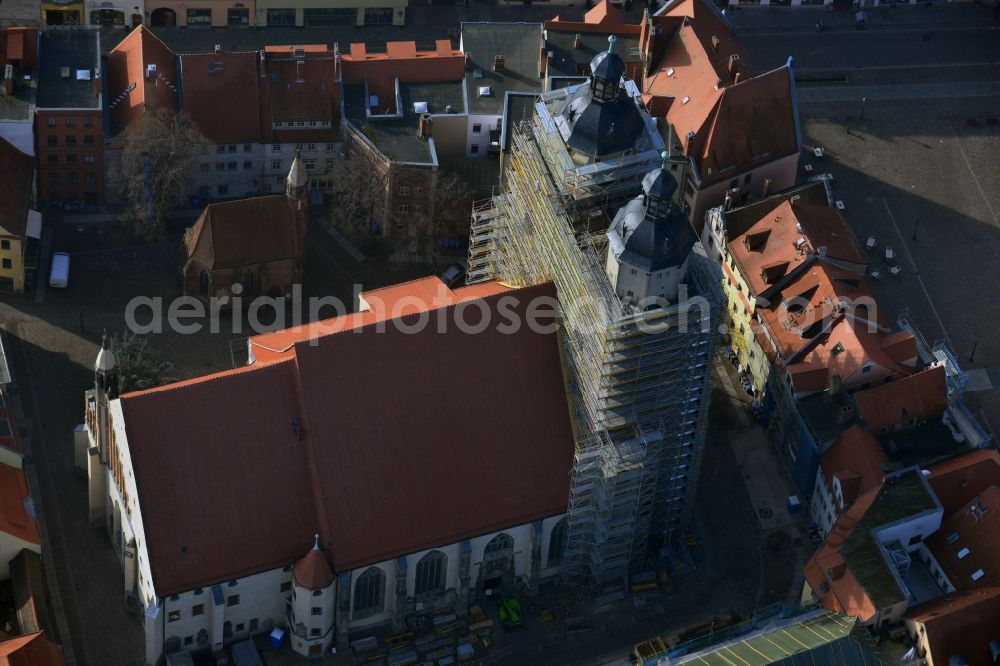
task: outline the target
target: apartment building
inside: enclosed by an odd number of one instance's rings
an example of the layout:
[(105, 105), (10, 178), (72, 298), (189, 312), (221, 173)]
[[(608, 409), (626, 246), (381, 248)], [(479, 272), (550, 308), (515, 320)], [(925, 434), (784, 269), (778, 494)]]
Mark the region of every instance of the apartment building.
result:
[(104, 144), (100, 42), (100, 33), (96, 28), (77, 27), (42, 29), (39, 36), (38, 84), (34, 124), (38, 179), (38, 200), (41, 205), (75, 209), (102, 203), (104, 196)]

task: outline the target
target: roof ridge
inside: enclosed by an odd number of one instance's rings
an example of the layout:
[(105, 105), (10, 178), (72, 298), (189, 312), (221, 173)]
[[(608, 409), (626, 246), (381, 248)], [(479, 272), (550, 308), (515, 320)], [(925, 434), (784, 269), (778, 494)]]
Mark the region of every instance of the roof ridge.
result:
[[(466, 300), (459, 300), (438, 306), (425, 311), (401, 313), (381, 319), (350, 329), (343, 328), (323, 334), (314, 339), (326, 338), (348, 332), (355, 333), (363, 332), (368, 328), (407, 317), (422, 314), (426, 312), (445, 310), (474, 301), (486, 301), (490, 303), (493, 299), (531, 289), (536, 289), (548, 284), (555, 285), (550, 280), (536, 285), (528, 285), (523, 287), (511, 288), (509, 290), (480, 296)], [(296, 340), (288, 349), (295, 347), (303, 343), (309, 343), (313, 338), (301, 340)], [(345, 314), (332, 319), (349, 316)]]
[(184, 389), (190, 386), (201, 385), (223, 380), (254, 371), (273, 367), (292, 362), (293, 358), (280, 358), (269, 361), (259, 361), (252, 364), (243, 365), (214, 372), (196, 377), (180, 380), (159, 386), (128, 392), (121, 395), (118, 399), (131, 401), (147, 397), (154, 394)]

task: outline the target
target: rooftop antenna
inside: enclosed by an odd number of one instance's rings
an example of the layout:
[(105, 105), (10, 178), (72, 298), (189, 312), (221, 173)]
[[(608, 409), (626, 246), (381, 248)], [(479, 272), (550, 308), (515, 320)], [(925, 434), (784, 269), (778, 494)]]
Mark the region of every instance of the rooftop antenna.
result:
[(618, 38), (614, 35), (610, 35), (608, 38), (609, 45), (608, 49), (608, 53), (612, 53), (613, 51), (614, 45)]

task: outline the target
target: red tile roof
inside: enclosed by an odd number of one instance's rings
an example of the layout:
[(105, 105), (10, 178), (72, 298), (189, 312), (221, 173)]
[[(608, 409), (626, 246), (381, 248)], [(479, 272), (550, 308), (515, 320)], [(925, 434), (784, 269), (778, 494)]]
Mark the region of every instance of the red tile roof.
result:
[[(841, 434), (831, 447), (821, 457), (819, 461), (828, 485), (832, 490), (834, 475), (842, 476), (841, 483), (845, 502), (850, 503), (858, 496), (867, 492), (881, 484), (884, 477), (882, 465), (889, 461), (876, 436), (854, 424)], [(848, 490), (844, 483), (844, 470), (857, 474), (857, 483), (853, 484), (854, 492), (848, 497)]]
[[(109, 53), (107, 66), (109, 105), (113, 134), (123, 130), (145, 112), (161, 109), (176, 109), (178, 105), (177, 89), (179, 84), (174, 53), (148, 29), (141, 25), (136, 28)], [(151, 64), (156, 71), (148, 71)]]
[(22, 26), (8, 26), (0, 29), (0, 68), (12, 61), (19, 61), (19, 67), (26, 70), (33, 69), (37, 61), (38, 28)]
[(838, 518), (823, 544), (806, 565), (803, 572), (810, 588), (826, 609), (859, 617), (864, 621), (869, 620), (877, 611), (875, 605), (849, 567), (839, 551), (850, 536), (878, 495), (879, 489), (875, 488), (861, 496)]
[(626, 19), (622, 11), (611, 4), (609, 0), (602, 0), (584, 15), (584, 22), (590, 24), (604, 26), (625, 23)]
[(272, 195), (211, 204), (207, 206), (192, 228), (184, 236), (185, 246), (189, 257), (208, 269), (229, 268), (297, 257), (294, 239), (294, 213), (287, 195)]
[(293, 569), (293, 578), (297, 584), (309, 590), (317, 590), (329, 587), (334, 579), (334, 574), (325, 557), (319, 549), (314, 547), (300, 560), (296, 563)]
[[(976, 496), (962, 508), (945, 517), (939, 531), (928, 540), (928, 546), (956, 588), (965, 589), (1000, 585), (1000, 487), (991, 485)], [(977, 573), (977, 581), (971, 578)]]
[[(503, 332), (500, 307), (525, 321), (528, 307), (540, 297), (555, 298), (554, 286), (548, 284), (481, 296), (476, 306), (443, 305), (422, 331), (403, 332), (422, 315), (412, 314), (379, 325), (372, 318), (352, 332), (310, 338), (307, 329), (281, 341), (293, 343), (285, 353), (243, 368), (121, 397), (121, 402), (145, 525), (154, 583), (158, 594), (170, 594), (291, 563), (307, 551), (314, 532), (321, 533), (320, 547), (329, 550), (335, 571), (343, 571), (565, 512), (574, 447), (557, 335), (521, 326), (515, 333)], [(457, 322), (476, 323), (479, 312), (489, 313), (490, 323), (482, 333), (463, 331)]]
[(947, 390), (944, 365), (938, 365), (898, 380), (856, 393), (855, 398), (859, 412), (870, 429), (877, 431), (883, 428), (904, 423), (914, 417), (920, 422), (940, 417), (947, 407)]
[(21, 152), (5, 139), (0, 138), (0, 200), (3, 204), (0, 208), (0, 234), (5, 233), (22, 239), (25, 234), (34, 178), (34, 161), (32, 157)]
[(60, 647), (46, 638), (42, 632), (23, 635), (0, 642), (0, 666), (65, 666), (65, 661)]
[(931, 475), (928, 479), (928, 483), (938, 498), (946, 516), (958, 510), (987, 488), (994, 485), (1000, 486), (1000, 453), (993, 449), (974, 451), (948, 460), (930, 468)]
[[(340, 88), (337, 64), (333, 52), (316, 48), (306, 50), (302, 57), (296, 57), (292, 50), (298, 47), (285, 47), (284, 52), (277, 48), (267, 49), (262, 67), (261, 124), (266, 142), (274, 132), (273, 123), (331, 121), (331, 126), (325, 130), (317, 126), (312, 131), (324, 133), (326, 141), (333, 141), (339, 136), (340, 100)], [(308, 123), (301, 129), (291, 127), (288, 131), (290, 137), (301, 131), (310, 131)]]
[(922, 624), (932, 661), (937, 665), (947, 664), (952, 656), (961, 656), (969, 666), (993, 666), (989, 645), (991, 641), (998, 640), (1000, 621), (1000, 587), (987, 587), (979, 589), (949, 594), (911, 609), (906, 618)]
[(885, 336), (882, 341), (882, 347), (886, 354), (898, 363), (905, 365), (914, 366), (918, 356), (918, 352), (916, 338), (908, 331), (904, 330)]
[(259, 143), (262, 139), (260, 108), (260, 77), (258, 71), (259, 54), (255, 52), (182, 55), (180, 59), (183, 79), (184, 107), (203, 134), (211, 141), (218, 144), (247, 143)]
[(306, 450), (296, 435), (292, 420), (302, 415), (297, 396), (299, 387), (294, 359), (266, 365), (250, 366), (125, 396), (120, 399), (147, 537), (150, 564), (157, 593), (167, 595), (290, 564), (310, 549), (318, 524)]
[(29, 514), (26, 508), (26, 502), (31, 498), (26, 475), (24, 471), (5, 464), (0, 463), (0, 530), (21, 540), (36, 545), (41, 545), (41, 539), (38, 525), (34, 517)]

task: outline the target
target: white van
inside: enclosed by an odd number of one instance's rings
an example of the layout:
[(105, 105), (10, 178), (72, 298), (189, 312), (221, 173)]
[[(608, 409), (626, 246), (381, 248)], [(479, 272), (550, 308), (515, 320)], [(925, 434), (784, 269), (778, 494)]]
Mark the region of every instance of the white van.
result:
[(52, 256), (51, 268), (49, 282), (49, 286), (55, 288), (66, 288), (68, 285), (68, 281), (70, 262), (70, 254), (62, 252), (55, 252)]

